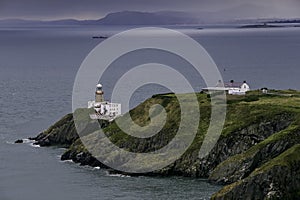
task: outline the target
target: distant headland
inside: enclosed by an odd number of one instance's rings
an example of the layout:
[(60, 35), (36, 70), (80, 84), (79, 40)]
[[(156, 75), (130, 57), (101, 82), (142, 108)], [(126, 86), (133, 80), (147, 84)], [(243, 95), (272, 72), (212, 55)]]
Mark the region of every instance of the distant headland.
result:
[(277, 25), (273, 25), (265, 23), (261, 24), (258, 24), (246, 25), (238, 27), (239, 28), (281, 28), (286, 26)]

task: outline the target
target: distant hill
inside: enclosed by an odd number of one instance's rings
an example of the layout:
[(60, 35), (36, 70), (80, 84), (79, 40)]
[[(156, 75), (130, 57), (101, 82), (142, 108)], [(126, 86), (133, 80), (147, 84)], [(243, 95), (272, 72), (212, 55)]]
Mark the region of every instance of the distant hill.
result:
[(112, 25), (165, 25), (186, 24), (195, 24), (199, 22), (197, 18), (188, 13), (171, 11), (155, 12), (152, 13), (148, 12), (126, 11), (123, 11), (121, 12), (111, 13), (107, 15), (104, 18), (97, 20), (98, 25), (99, 24)]
[(199, 23), (198, 19), (191, 14), (183, 12), (170, 11), (152, 12), (154, 13), (149, 12), (127, 11), (120, 12), (110, 13), (103, 18), (96, 20), (77, 20), (71, 19), (51, 21), (26, 20), (14, 19), (0, 20), (0, 25), (5, 26), (50, 26), (71, 25), (165, 25), (188, 24), (195, 24)]
[[(275, 22), (284, 23), (291, 22), (295, 23), (300, 21), (299, 20), (289, 19), (280, 19), (268, 18), (264, 17), (264, 13), (268, 8), (255, 6), (251, 4), (245, 4), (237, 7), (221, 10), (213, 12), (199, 11), (191, 13), (186, 12), (172, 11), (149, 12), (129, 11), (125, 11), (110, 13), (104, 17), (100, 19), (92, 20), (81, 20), (67, 19), (51, 21), (27, 20), (16, 19), (12, 19), (0, 20), (0, 26), (16, 27), (21, 26), (66, 26), (89, 25), (180, 25), (203, 24), (215, 24), (213, 23), (236, 24), (242, 23), (249, 24), (254, 24), (258, 22), (268, 22), (270, 23)], [(237, 16), (237, 11), (241, 11), (239, 10), (243, 10), (243, 16)], [(252, 18), (254, 12), (256, 17)]]

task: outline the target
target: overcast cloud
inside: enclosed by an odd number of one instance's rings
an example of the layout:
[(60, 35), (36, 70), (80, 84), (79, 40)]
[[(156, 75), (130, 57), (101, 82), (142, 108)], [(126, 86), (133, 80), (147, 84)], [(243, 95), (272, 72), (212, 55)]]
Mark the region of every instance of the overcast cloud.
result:
[[(290, 18), (300, 18), (300, 0), (253, 0), (249, 1), (241, 0), (0, 0), (0, 19), (9, 18), (36, 19), (42, 19), (44, 20), (69, 18), (80, 19), (96, 19), (104, 17), (107, 13), (126, 10), (145, 11), (151, 12), (154, 11), (168, 10), (192, 12), (196, 14), (203, 12), (213, 12), (222, 11), (221, 14), (226, 16), (226, 11), (236, 18), (263, 17)], [(252, 16), (248, 15), (252, 12)]]

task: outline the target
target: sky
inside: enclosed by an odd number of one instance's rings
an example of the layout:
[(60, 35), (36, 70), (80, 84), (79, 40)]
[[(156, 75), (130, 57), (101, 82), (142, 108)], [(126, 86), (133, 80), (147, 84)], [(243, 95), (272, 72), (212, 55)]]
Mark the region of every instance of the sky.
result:
[(0, 19), (18, 18), (23, 19), (50, 20), (63, 19), (98, 19), (104, 17), (107, 13), (122, 11), (126, 10), (150, 12), (166, 10), (171, 11), (179, 11), (190, 12), (196, 15), (202, 13), (211, 12), (217, 15), (237, 18), (264, 18), (300, 18), (300, 0), (217, 0), (0, 0)]

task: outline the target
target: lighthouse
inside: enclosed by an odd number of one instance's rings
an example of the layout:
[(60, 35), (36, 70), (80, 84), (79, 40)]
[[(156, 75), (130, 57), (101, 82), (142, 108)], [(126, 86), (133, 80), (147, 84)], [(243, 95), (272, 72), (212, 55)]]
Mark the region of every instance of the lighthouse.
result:
[(108, 101), (104, 101), (104, 94), (101, 83), (100, 85), (99, 83), (97, 86), (96, 84), (95, 99), (94, 101), (88, 101), (88, 108), (93, 108), (95, 112), (95, 113), (90, 114), (90, 118), (95, 120), (102, 119), (111, 121), (115, 119), (117, 117), (121, 115), (121, 104), (117, 103), (113, 103)]
[(103, 95), (104, 93), (102, 89), (102, 85), (100, 84), (99, 83), (96, 87), (95, 98), (95, 102), (97, 103), (104, 102), (104, 96)]

